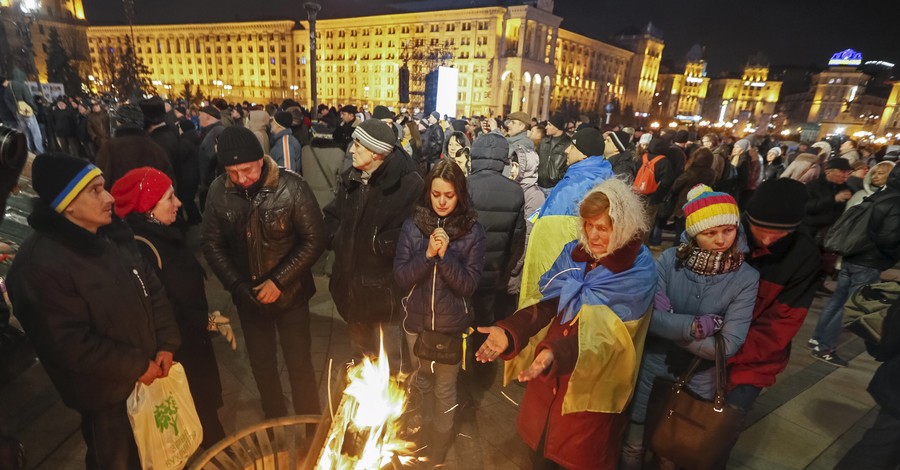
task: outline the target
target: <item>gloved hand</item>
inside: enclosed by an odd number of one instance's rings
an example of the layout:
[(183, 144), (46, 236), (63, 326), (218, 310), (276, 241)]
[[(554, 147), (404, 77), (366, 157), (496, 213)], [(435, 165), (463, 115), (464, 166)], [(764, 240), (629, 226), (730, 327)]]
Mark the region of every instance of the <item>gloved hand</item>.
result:
[(224, 316), (217, 310), (208, 315), (208, 331), (218, 331), (231, 344), (232, 350), (236, 350), (236, 341), (233, 330), (230, 324), (230, 319)]
[(654, 305), (657, 310), (665, 311), (670, 313), (673, 311), (670, 300), (663, 291), (656, 291), (654, 298)]
[(252, 312), (258, 312), (262, 305), (256, 298), (256, 292), (254, 292), (250, 283), (240, 283), (232, 290), (232, 298), (234, 303), (237, 308)]
[(694, 317), (691, 330), (693, 337), (698, 341), (713, 335), (721, 329), (723, 325), (723, 317), (716, 315), (703, 315)]

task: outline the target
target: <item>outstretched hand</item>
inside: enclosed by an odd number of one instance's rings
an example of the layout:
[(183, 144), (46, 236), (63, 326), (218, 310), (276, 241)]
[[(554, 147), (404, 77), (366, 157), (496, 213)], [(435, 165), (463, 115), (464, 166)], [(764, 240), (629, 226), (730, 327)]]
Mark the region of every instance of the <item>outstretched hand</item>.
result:
[(478, 327), (476, 331), (489, 335), (485, 341), (475, 354), (476, 360), (483, 363), (492, 362), (504, 352), (509, 347), (509, 341), (504, 330), (502, 328), (494, 326)]
[(551, 366), (554, 360), (554, 355), (551, 349), (547, 348), (542, 350), (536, 357), (530, 366), (526, 369), (520, 372), (517, 377), (517, 380), (521, 382), (526, 382), (535, 379)]

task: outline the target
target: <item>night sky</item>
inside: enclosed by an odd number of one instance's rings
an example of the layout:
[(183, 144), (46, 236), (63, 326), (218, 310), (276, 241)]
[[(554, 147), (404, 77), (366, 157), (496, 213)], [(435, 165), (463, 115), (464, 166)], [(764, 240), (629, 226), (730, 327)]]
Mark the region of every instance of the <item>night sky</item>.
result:
[[(562, 27), (601, 40), (627, 27), (645, 25), (649, 20), (662, 29), (666, 45), (663, 58), (680, 64), (692, 44), (704, 46), (710, 74), (739, 70), (750, 55), (763, 51), (772, 65), (812, 65), (824, 67), (832, 53), (849, 48), (862, 52), (864, 60), (880, 60), (900, 64), (900, 31), (889, 1), (863, 0), (759, 0), (740, 2), (729, 0), (654, 0), (634, 1), (584, 0), (557, 0), (554, 13), (564, 18)], [(135, 0), (136, 24), (262, 20), (267, 19), (305, 19), (301, 0)], [(323, 7), (321, 18), (359, 16), (387, 11), (387, 5), (397, 0), (319, 0)], [(123, 22), (121, 0), (84, 0), (88, 20), (93, 24), (119, 24)]]

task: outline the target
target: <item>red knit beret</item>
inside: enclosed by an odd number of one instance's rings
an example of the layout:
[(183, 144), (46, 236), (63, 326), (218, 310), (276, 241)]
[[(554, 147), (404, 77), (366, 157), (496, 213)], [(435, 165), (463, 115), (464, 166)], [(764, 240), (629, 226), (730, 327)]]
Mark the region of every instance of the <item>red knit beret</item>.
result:
[(166, 174), (152, 167), (141, 167), (128, 172), (113, 185), (111, 193), (115, 200), (115, 211), (118, 216), (123, 218), (130, 213), (145, 213), (153, 209), (166, 192), (172, 185), (172, 181)]

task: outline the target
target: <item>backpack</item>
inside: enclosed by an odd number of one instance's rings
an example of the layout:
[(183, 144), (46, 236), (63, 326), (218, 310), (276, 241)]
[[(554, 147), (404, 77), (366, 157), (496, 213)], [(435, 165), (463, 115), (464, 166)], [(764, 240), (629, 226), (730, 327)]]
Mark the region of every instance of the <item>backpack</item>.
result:
[(844, 306), (843, 319), (843, 327), (865, 340), (866, 346), (869, 353), (878, 360), (885, 360), (889, 352), (887, 346), (897, 340), (898, 315), (900, 308), (900, 281), (889, 281), (867, 285), (862, 287), (852, 294)]
[[(830, 228), (824, 238), (824, 248), (828, 251), (834, 252), (846, 256), (857, 254), (873, 246), (868, 234), (868, 227), (875, 202), (868, 196), (861, 203), (846, 210)], [(888, 195), (886, 199), (893, 199), (899, 195)]]
[(650, 195), (655, 193), (660, 186), (655, 174), (655, 164), (667, 156), (663, 155), (658, 155), (649, 161), (649, 156), (646, 152), (642, 157), (642, 165), (638, 170), (633, 183), (634, 189), (639, 193), (645, 195)]

